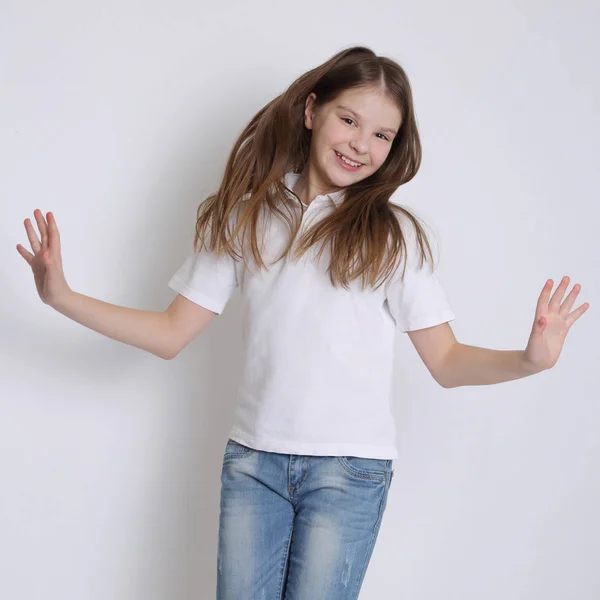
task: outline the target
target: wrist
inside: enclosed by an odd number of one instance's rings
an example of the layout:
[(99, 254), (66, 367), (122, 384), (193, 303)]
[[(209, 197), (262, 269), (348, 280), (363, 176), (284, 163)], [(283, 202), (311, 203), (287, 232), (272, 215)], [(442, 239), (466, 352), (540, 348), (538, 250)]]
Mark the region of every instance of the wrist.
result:
[(68, 305), (70, 301), (76, 294), (72, 289), (68, 288), (66, 290), (56, 297), (51, 300), (47, 302), (48, 306), (49, 306), (55, 310), (62, 313)]
[(521, 364), (522, 368), (527, 375), (532, 375), (537, 374), (544, 370), (527, 359), (525, 351), (522, 351), (521, 356)]

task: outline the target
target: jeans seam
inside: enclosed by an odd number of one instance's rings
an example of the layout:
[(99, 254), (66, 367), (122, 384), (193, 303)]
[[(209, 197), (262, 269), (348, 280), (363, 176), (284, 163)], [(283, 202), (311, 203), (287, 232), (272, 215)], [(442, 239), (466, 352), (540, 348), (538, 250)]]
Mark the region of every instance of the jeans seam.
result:
[(279, 590), (278, 596), (280, 600), (285, 600), (282, 595), (284, 592), (283, 586), (284, 580), (284, 575), (290, 551), (292, 535), (293, 531), (293, 526), (294, 524), (292, 519), (292, 525), (290, 528), (288, 535), (288, 539), (287, 546), (282, 566), (280, 573)]
[(362, 584), (374, 547), (377, 536), (377, 533), (381, 523), (383, 515), (383, 507), (389, 488), (391, 482), (391, 478), (389, 478), (384, 489), (379, 505), (378, 513), (378, 517), (372, 531), (368, 549), (365, 553), (364, 562), (361, 571), (359, 590), (357, 590), (357, 594), (353, 600), (358, 599), (358, 593)]
[(383, 471), (380, 472), (381, 474), (373, 472), (371, 473), (367, 471), (358, 469), (345, 460), (345, 457), (341, 456), (336, 456), (339, 463), (344, 469), (348, 473), (352, 476), (359, 479), (370, 480), (376, 481), (380, 483), (385, 483), (387, 476), (387, 472)]

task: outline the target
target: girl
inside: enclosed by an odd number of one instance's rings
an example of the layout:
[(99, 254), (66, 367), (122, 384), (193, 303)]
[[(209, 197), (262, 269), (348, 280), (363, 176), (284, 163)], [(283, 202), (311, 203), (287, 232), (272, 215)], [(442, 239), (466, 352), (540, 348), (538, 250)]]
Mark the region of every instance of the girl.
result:
[(141, 311), (112, 305), (71, 291), (63, 276), (58, 229), (52, 213), (35, 212), (41, 243), (27, 218), (24, 222), (34, 255), (18, 244), (17, 249), (31, 267), (41, 300), (72, 319), (107, 336), (171, 360), (226, 306), (237, 286), (242, 294), (245, 360), (234, 422), (223, 455), (217, 565), (217, 598), (221, 600), (344, 600), (357, 599), (382, 521), (397, 455), (391, 406), (394, 332), (407, 332), (420, 357), (441, 387), (488, 384), (517, 379), (554, 366), (569, 328), (590, 305), (569, 312), (581, 287), (577, 284), (561, 305), (568, 278), (562, 281), (549, 303), (552, 280), (543, 287), (526, 351), (498, 351), (459, 344), (448, 322), (456, 318), (432, 269), (425, 268), (426, 259), (434, 266), (431, 248), (419, 219), (391, 200), (392, 193), (416, 175), (422, 158), (409, 79), (399, 64), (364, 47), (352, 47), (303, 75), (255, 115), (233, 146), (219, 190), (199, 206), (193, 250), (168, 283), (179, 294), (164, 312)]

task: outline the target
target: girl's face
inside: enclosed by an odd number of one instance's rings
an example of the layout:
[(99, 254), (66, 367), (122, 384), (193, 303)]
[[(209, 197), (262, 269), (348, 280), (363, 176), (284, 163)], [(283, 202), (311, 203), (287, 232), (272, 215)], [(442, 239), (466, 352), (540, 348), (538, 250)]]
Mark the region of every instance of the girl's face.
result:
[[(317, 97), (313, 92), (307, 98), (305, 110), (305, 124), (308, 129), (312, 129), (312, 134), (308, 172), (315, 186), (321, 189), (343, 188), (366, 178), (375, 172), (385, 161), (391, 149), (392, 142), (401, 125), (401, 114), (396, 104), (380, 90), (345, 91), (336, 99), (316, 109), (313, 100)], [(359, 167), (350, 166), (342, 160), (340, 154), (351, 161), (360, 163)]]

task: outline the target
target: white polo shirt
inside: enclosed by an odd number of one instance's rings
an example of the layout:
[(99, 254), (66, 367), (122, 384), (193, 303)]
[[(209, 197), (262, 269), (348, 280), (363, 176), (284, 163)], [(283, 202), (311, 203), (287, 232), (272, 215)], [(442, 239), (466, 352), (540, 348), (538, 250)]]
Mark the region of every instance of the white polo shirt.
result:
[[(238, 286), (242, 294), (244, 363), (230, 438), (252, 448), (278, 453), (326, 456), (350, 456), (390, 459), (397, 458), (396, 428), (391, 410), (395, 333), (425, 328), (456, 319), (442, 287), (426, 263), (419, 270), (412, 224), (405, 230), (409, 254), (404, 282), (400, 281), (402, 264), (388, 282), (377, 289), (361, 289), (359, 280), (351, 281), (349, 289), (333, 287), (326, 272), (330, 256), (327, 248), (317, 262), (318, 244), (294, 263), (289, 256), (275, 264), (269, 264), (283, 251), (290, 231), (282, 220), (272, 217), (262, 256), (269, 270), (246, 269), (243, 262), (225, 255), (218, 257), (204, 249), (190, 254), (168, 283), (171, 289), (219, 315)], [(344, 190), (318, 196), (305, 209), (297, 239), (312, 222), (323, 218), (343, 201)], [(293, 189), (299, 175), (291, 172), (283, 179), (289, 189)]]

